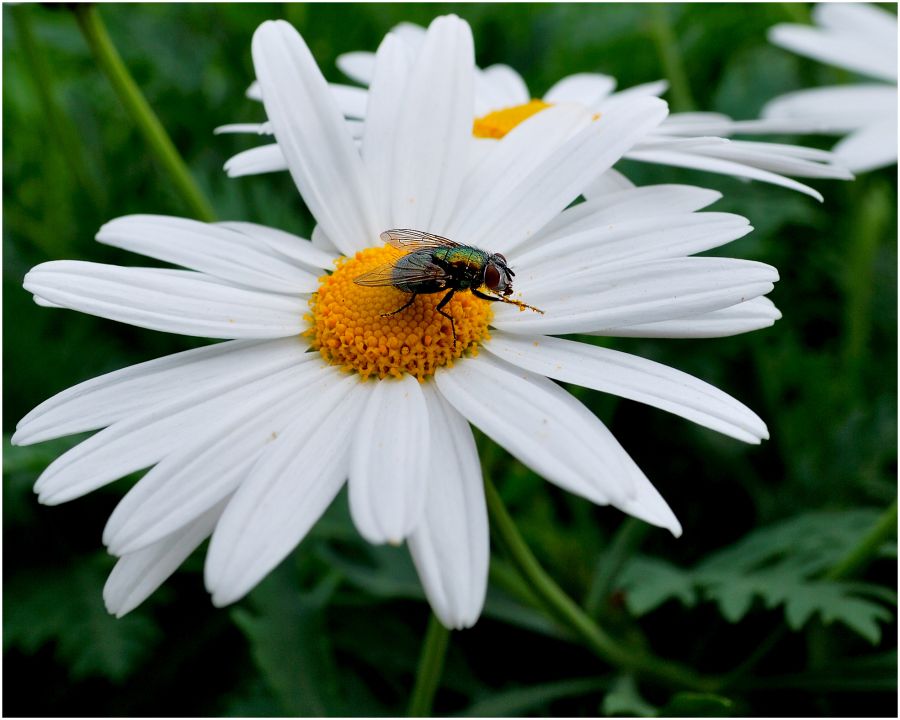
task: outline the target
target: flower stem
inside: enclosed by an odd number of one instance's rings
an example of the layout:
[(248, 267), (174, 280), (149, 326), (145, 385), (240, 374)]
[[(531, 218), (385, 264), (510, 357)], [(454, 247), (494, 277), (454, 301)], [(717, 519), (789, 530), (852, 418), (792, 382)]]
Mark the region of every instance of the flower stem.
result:
[(834, 581), (842, 579), (853, 574), (867, 564), (878, 551), (881, 545), (890, 537), (895, 536), (898, 517), (898, 503), (896, 498), (856, 546), (840, 559), (828, 572), (824, 574), (823, 579)]
[(95, 5), (91, 4), (79, 4), (72, 8), (80, 29), (96, 60), (108, 78), (124, 107), (141, 132), (162, 166), (169, 175), (174, 187), (182, 196), (196, 218), (210, 223), (215, 217), (211, 206), (191, 176), (182, 158), (125, 66), (111, 40)]
[(654, 3), (650, 9), (650, 23), (651, 31), (663, 69), (663, 74), (670, 82), (672, 110), (679, 112), (685, 112), (693, 110), (695, 106), (680, 50), (673, 33), (669, 17), (670, 6)]
[(11, 15), (17, 30), (24, 58), (28, 66), (51, 133), (63, 151), (63, 155), (78, 183), (86, 192), (96, 207), (103, 207), (103, 195), (96, 180), (90, 173), (82, 153), (76, 130), (58, 102), (54, 88), (53, 77), (47, 63), (46, 54), (39, 45), (32, 27), (31, 8), (23, 5), (12, 9)]
[(518, 571), (530, 585), (541, 606), (559, 622), (571, 630), (599, 657), (614, 666), (675, 687), (705, 690), (713, 686), (715, 681), (677, 664), (628, 647), (625, 643), (609, 635), (600, 627), (549, 577), (528, 548), (491, 480), (485, 476), (485, 489), (492, 530), (499, 545), (503, 548)]
[(415, 684), (408, 708), (408, 717), (429, 717), (432, 713), (432, 705), (439, 683), (449, 639), (449, 632), (432, 612), (430, 617), (428, 627), (419, 662)]

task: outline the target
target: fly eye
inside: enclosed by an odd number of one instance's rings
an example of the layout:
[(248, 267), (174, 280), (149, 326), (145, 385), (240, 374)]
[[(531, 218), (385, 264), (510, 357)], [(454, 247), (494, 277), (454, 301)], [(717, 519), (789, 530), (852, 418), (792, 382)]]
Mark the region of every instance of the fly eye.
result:
[(484, 276), (484, 283), (489, 289), (493, 290), (497, 289), (501, 279), (500, 273), (497, 267), (492, 263), (487, 265)]
[(505, 264), (507, 264), (507, 260), (506, 259), (503, 255), (499, 253), (495, 253), (495, 257)]

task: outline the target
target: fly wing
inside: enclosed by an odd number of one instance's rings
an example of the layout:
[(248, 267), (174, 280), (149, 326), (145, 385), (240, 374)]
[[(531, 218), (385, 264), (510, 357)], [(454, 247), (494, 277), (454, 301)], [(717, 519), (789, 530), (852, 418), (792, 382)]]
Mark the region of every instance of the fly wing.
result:
[(445, 270), (430, 260), (427, 253), (412, 253), (401, 257), (393, 263), (382, 265), (353, 279), (355, 284), (372, 287), (383, 286), (402, 286), (404, 290), (412, 292), (419, 286), (433, 288), (436, 282), (445, 287), (448, 276)]
[(409, 229), (392, 229), (380, 233), (382, 241), (398, 249), (407, 250), (431, 249), (445, 247), (461, 247), (461, 244), (446, 238), (421, 231)]

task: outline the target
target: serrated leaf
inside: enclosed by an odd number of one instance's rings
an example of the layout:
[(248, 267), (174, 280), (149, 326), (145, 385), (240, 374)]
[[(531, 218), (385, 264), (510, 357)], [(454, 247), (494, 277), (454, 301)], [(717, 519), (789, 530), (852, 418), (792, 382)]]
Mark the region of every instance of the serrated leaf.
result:
[(670, 599), (677, 599), (687, 606), (692, 606), (697, 602), (691, 574), (675, 566), (660, 560), (643, 557), (637, 557), (626, 565), (620, 578), (620, 587), (625, 593), (625, 602), (630, 612), (638, 617), (655, 609)]
[(320, 716), (340, 714), (339, 690), (334, 656), (324, 623), (324, 611), (339, 582), (337, 576), (329, 575), (311, 592), (303, 592), (297, 587), (289, 567), (282, 565), (250, 594), (253, 611), (240, 607), (232, 610), (232, 618), (250, 642), (253, 659), (285, 712), (297, 716)]
[(135, 672), (159, 641), (161, 633), (147, 617), (136, 612), (118, 620), (107, 613), (102, 600), (102, 588), (112, 559), (99, 554), (85, 559), (75, 560), (65, 567), (41, 569), (22, 574), (7, 583), (4, 589), (4, 648), (16, 647), (26, 654), (32, 654), (47, 644), (54, 644), (56, 657), (67, 667), (72, 678), (103, 677), (115, 682), (121, 682)]

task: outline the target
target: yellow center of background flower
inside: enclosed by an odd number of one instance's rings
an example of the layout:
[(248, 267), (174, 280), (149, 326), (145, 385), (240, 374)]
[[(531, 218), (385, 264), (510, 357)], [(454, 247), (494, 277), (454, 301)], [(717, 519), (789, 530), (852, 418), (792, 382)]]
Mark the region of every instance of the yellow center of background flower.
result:
[(538, 99), (532, 99), (527, 103), (498, 110), (490, 113), (474, 121), (473, 134), (477, 138), (500, 139), (522, 122), (550, 106), (550, 104)]
[(493, 315), (489, 302), (475, 297), (470, 291), (458, 291), (443, 309), (454, 318), (457, 340), (455, 344), (450, 321), (436, 312), (436, 307), (447, 291), (418, 296), (408, 308), (387, 318), (381, 315), (398, 309), (410, 299), (410, 294), (391, 287), (368, 287), (354, 284), (354, 278), (387, 263), (392, 263), (403, 254), (392, 247), (384, 246), (361, 251), (351, 258), (339, 258), (335, 273), (320, 278), (320, 287), (310, 300), (311, 313), (306, 318), (312, 327), (305, 333), (328, 363), (342, 366), (346, 371), (356, 371), (364, 378), (401, 377), (405, 372), (421, 380), (433, 374), (437, 368), (450, 365), (467, 351), (477, 355), (478, 343), (488, 338), (488, 327)]

